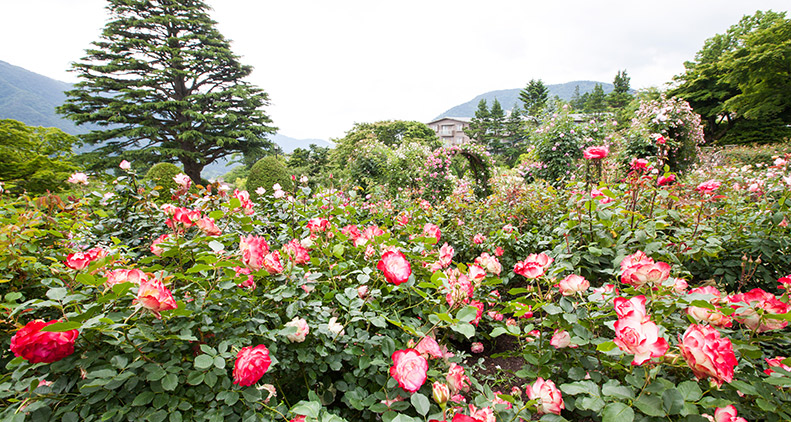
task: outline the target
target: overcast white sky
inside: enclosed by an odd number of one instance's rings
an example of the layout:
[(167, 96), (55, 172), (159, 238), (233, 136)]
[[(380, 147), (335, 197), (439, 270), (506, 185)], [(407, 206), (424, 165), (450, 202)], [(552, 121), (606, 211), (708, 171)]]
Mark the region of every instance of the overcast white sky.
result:
[[(299, 138), (340, 138), (356, 123), (395, 119), (428, 121), (449, 108), (491, 90), (521, 88), (533, 77), (550, 84), (579, 80), (611, 81), (619, 69), (627, 69), (633, 88), (660, 86), (682, 71), (684, 61), (692, 59), (707, 38), (724, 31), (744, 15), (760, 10), (789, 11), (791, 4), (788, 0), (673, 0), (653, 1), (627, 0), (599, 1), (457, 0), (449, 1), (305, 0), (207, 0), (221, 33), (233, 41), (232, 50), (255, 69), (249, 80), (269, 93), (272, 103), (267, 110), (283, 135)], [(107, 18), (104, 0), (0, 0), (0, 60), (62, 81), (75, 82), (75, 76), (67, 72), (71, 62), (79, 59), (91, 42), (97, 40)]]

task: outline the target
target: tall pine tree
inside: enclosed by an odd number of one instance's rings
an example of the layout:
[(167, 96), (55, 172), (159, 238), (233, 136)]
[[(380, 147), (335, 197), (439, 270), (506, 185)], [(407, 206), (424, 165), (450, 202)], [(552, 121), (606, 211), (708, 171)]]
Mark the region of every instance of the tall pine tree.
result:
[(94, 168), (106, 168), (124, 158), (153, 164), (157, 162), (181, 162), (187, 175), (199, 183), (202, 168), (221, 158), (236, 153), (251, 155), (274, 147), (266, 136), (276, 131), (263, 108), (269, 104), (268, 94), (243, 80), (252, 72), (252, 67), (243, 65), (230, 49), (230, 44), (215, 27), (216, 23), (208, 15), (209, 6), (202, 0), (109, 0), (107, 8), (111, 16), (100, 38), (80, 61), (71, 65), (80, 78), (59, 112), (79, 123), (95, 123), (103, 127), (82, 136), (83, 141), (102, 146), (92, 154)]
[(475, 113), (475, 117), (471, 119), (470, 126), (463, 131), (472, 139), (483, 145), (485, 145), (488, 139), (488, 131), (491, 125), (491, 118), (489, 109), (485, 99), (480, 99), (477, 109)]
[(519, 98), (522, 102), (527, 113), (531, 116), (537, 116), (545, 106), (548, 100), (548, 90), (541, 80), (532, 79), (522, 91), (520, 91)]

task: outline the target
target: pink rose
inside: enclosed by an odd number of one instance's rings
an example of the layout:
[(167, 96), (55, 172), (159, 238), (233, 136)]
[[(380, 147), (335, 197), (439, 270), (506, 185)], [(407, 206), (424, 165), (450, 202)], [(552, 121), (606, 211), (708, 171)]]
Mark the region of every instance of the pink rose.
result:
[(274, 251), (265, 255), (265, 256), (262, 262), (262, 268), (271, 274), (278, 274), (283, 271), (283, 267), (280, 261), (280, 256), (279, 251)]
[(455, 252), (453, 247), (446, 242), (440, 247), (439, 254), (439, 258), (438, 263), (442, 269), (443, 268), (448, 267), (452, 262), (453, 257)]
[(476, 244), (481, 244), (485, 242), (486, 238), (483, 234), (479, 233), (478, 233), (474, 235), (473, 239), (473, 243)]
[(635, 287), (636, 288), (640, 288), (645, 285), (656, 286), (668, 279), (671, 268), (669, 264), (662, 262), (657, 262), (655, 263), (645, 264), (633, 267), (622, 275), (622, 281)]
[(583, 157), (588, 160), (592, 160), (601, 159), (605, 158), (609, 153), (609, 148), (606, 146), (594, 146), (586, 148), (583, 152)]
[(427, 335), (420, 340), (415, 348), (416, 351), (425, 356), (432, 358), (442, 358), (443, 354), (441, 349), (439, 345), (433, 337)]
[(251, 235), (240, 239), (240, 250), (242, 254), (242, 262), (248, 267), (254, 270), (258, 270), (262, 268), (265, 257), (269, 250), (269, 247), (265, 239), (261, 237)]
[(738, 413), (734, 405), (729, 405), (724, 408), (716, 408), (714, 418), (714, 422), (747, 422), (747, 420), (741, 417), (737, 417)]
[(502, 267), (500, 263), (495, 256), (492, 256), (485, 252), (483, 252), (480, 256), (475, 259), (475, 263), (483, 267), (489, 272), (493, 274), (499, 275), (502, 269)]
[(470, 302), (470, 306), (476, 307), (477, 311), (476, 316), (470, 323), (476, 326), (478, 326), (478, 325), (483, 314), (484, 305), (481, 301), (474, 300)]
[(621, 297), (614, 298), (614, 308), (619, 319), (634, 319), (643, 322), (650, 320), (649, 319), (645, 308), (646, 298), (643, 294), (629, 299)]
[(557, 349), (559, 349), (571, 346), (571, 336), (567, 331), (563, 330), (555, 330), (554, 335), (549, 343)]
[(107, 279), (104, 284), (108, 289), (114, 285), (129, 282), (139, 285), (142, 281), (147, 279), (146, 273), (138, 269), (117, 269), (115, 270), (109, 271), (104, 275)]
[(481, 353), (484, 351), (484, 347), (482, 343), (480, 342), (473, 342), (471, 346), (471, 352), (474, 353)]
[(468, 268), (468, 277), (473, 280), (479, 282), (485, 278), (487, 273), (483, 268), (476, 264), (470, 264)]
[(534, 279), (544, 275), (546, 269), (554, 260), (542, 252), (541, 254), (531, 254), (523, 261), (519, 261), (515, 264), (514, 273), (518, 274), (530, 279)]
[(618, 319), (614, 326), (616, 336), (614, 340), (621, 350), (635, 355), (631, 365), (641, 365), (646, 361), (654, 357), (661, 357), (668, 351), (669, 346), (666, 340), (659, 336), (658, 327), (652, 321), (642, 321), (637, 318)]
[(310, 258), (308, 250), (302, 246), (300, 242), (296, 239), (292, 239), (291, 241), (284, 245), (282, 249), (285, 254), (297, 265), (302, 265), (306, 264), (310, 262)]
[(157, 256), (161, 256), (164, 251), (159, 245), (161, 243), (167, 241), (170, 236), (170, 234), (163, 234), (153, 241), (150, 248), (152, 253)]
[(438, 243), (441, 236), (441, 232), (439, 227), (434, 224), (428, 223), (424, 225), (423, 232), (423, 237), (435, 238)]
[(730, 339), (720, 337), (720, 332), (710, 326), (692, 324), (680, 338), (679, 347), (684, 358), (696, 377), (700, 379), (709, 378), (719, 386), (724, 382), (731, 382), (737, 362)]
[(323, 232), (327, 230), (330, 226), (330, 222), (326, 219), (322, 218), (313, 218), (308, 221), (307, 227), (313, 235), (318, 232)]
[(309, 326), (306, 321), (306, 320), (298, 317), (294, 317), (291, 321), (285, 324), (286, 327), (296, 327), (296, 332), (285, 336), (293, 343), (294, 342), (300, 343), (304, 341), (309, 333)]
[(579, 275), (571, 274), (564, 278), (559, 284), (559, 289), (563, 296), (571, 296), (578, 292), (584, 292), (590, 287), (590, 283), (586, 279)]
[(70, 268), (79, 271), (85, 269), (89, 264), (91, 260), (90, 257), (81, 252), (77, 252), (68, 255), (65, 261), (65, 265)]
[(731, 305), (736, 311), (731, 315), (734, 319), (759, 333), (772, 330), (776, 330), (784, 328), (788, 325), (788, 321), (770, 318), (760, 314), (757, 310), (762, 309), (765, 314), (775, 315), (788, 313), (790, 305), (779, 300), (773, 295), (759, 288), (755, 288), (748, 292), (733, 295), (727, 298)]
[[(236, 198), (240, 201), (242, 209), (241, 211), (246, 215), (250, 215), (254, 214), (254, 203), (250, 200), (250, 196), (248, 191), (244, 190), (240, 191), (236, 188), (232, 194), (232, 198)], [(232, 211), (236, 212), (240, 211), (239, 208), (236, 208)]]
[(712, 179), (702, 183), (696, 187), (696, 190), (702, 194), (710, 194), (717, 190), (721, 186), (720, 182)]
[(446, 380), (453, 394), (455, 394), (461, 391), (469, 391), (470, 386), (470, 382), (469, 377), (465, 375), (465, 372), (463, 367), (455, 363), (451, 363), (448, 373), (446, 375)]
[(400, 387), (409, 392), (416, 392), (425, 382), (427, 377), (428, 363), (416, 350), (412, 349), (396, 350), (392, 355), (393, 365), (390, 369), (390, 374), (398, 383)]
[(402, 252), (389, 250), (384, 253), (377, 265), (377, 269), (383, 271), (384, 275), (388, 282), (398, 285), (407, 281), (412, 272), (410, 264)]
[(771, 359), (766, 358), (765, 361), (769, 367), (763, 372), (770, 376), (774, 371), (770, 368), (775, 367), (783, 368), (783, 370), (791, 372), (791, 366), (786, 365), (781, 362), (789, 358), (783, 357), (776, 357)]
[(779, 289), (783, 289), (791, 291), (791, 274), (785, 276), (778, 279), (778, 287)]
[(152, 311), (157, 319), (161, 319), (160, 311), (177, 309), (177, 304), (170, 291), (163, 284), (159, 279), (155, 278), (141, 280), (138, 291), (137, 300), (142, 306)]
[(672, 183), (673, 182), (675, 182), (676, 178), (675, 174), (671, 174), (667, 176), (660, 176), (657, 180), (657, 184), (660, 186), (665, 186)]
[(192, 182), (190, 177), (183, 173), (180, 173), (173, 177), (174, 182), (178, 184), (180, 188), (186, 191), (190, 188)]
[(652, 167), (651, 166), (647, 160), (639, 158), (634, 158), (630, 164), (631, 169), (634, 170), (648, 170)]
[[(233, 371), (234, 384), (244, 387), (254, 385), (265, 374), (270, 366), (271, 362), (269, 351), (264, 344), (253, 347), (249, 346), (243, 348), (238, 352)], [(273, 395), (270, 390), (270, 397)]]
[(121, 170), (129, 171), (131, 168), (131, 164), (130, 162), (126, 160), (122, 160), (120, 164), (119, 163), (119, 168), (123, 169)]
[(11, 339), (10, 349), (15, 356), (20, 357), (28, 361), (32, 364), (39, 363), (50, 363), (58, 361), (70, 355), (74, 352), (74, 343), (79, 333), (77, 329), (61, 332), (48, 332), (40, 331), (45, 327), (61, 321), (55, 321), (45, 322), (42, 320), (33, 320), (20, 329)]
[(531, 385), (526, 386), (526, 394), (530, 400), (538, 400), (537, 414), (546, 414), (551, 413), (559, 415), (565, 407), (561, 393), (555, 385), (553, 381), (549, 380), (545, 380), (540, 377)]
[(204, 217), (197, 220), (196, 223), (197, 227), (205, 234), (209, 236), (218, 236), (221, 234), (221, 230), (217, 227), (213, 218), (209, 217)]

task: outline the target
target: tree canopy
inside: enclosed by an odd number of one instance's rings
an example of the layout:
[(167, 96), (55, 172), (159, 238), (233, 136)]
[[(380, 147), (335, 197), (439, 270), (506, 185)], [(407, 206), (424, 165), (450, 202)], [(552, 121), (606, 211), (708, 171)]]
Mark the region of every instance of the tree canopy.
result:
[(677, 87), (671, 91), (671, 95), (679, 96), (687, 100), (706, 123), (706, 136), (708, 140), (719, 140), (730, 130), (747, 120), (762, 119), (784, 125), (791, 121), (791, 21), (785, 18), (785, 12), (759, 11), (751, 16), (745, 16), (723, 34), (718, 34), (708, 39), (693, 61), (685, 63), (685, 73), (676, 77)]
[(87, 55), (72, 65), (80, 79), (59, 111), (79, 124), (96, 123), (103, 128), (81, 136), (85, 142), (101, 145), (92, 155), (91, 166), (105, 168), (116, 164), (120, 157), (148, 163), (180, 161), (186, 174), (198, 183), (203, 167), (233, 153), (252, 154), (274, 146), (266, 137), (276, 130), (263, 110), (269, 103), (268, 94), (244, 80), (252, 71), (252, 67), (241, 64), (230, 48), (230, 43), (215, 27), (216, 23), (208, 15), (209, 7), (201, 0), (109, 0), (108, 9), (111, 16), (99, 40), (86, 50)]
[(352, 129), (342, 138), (333, 140), (336, 144), (330, 155), (332, 163), (339, 168), (343, 168), (359, 151), (360, 146), (367, 140), (375, 140), (389, 147), (395, 147), (403, 143), (415, 142), (433, 148), (439, 147), (440, 143), (435, 132), (423, 123), (415, 121), (397, 121), (383, 121), (372, 123), (356, 123)]
[(5, 189), (17, 191), (25, 190), (32, 193), (42, 193), (46, 191), (59, 191), (64, 185), (64, 181), (78, 168), (72, 161), (72, 147), (79, 143), (77, 138), (56, 128), (30, 127), (18, 121), (9, 119), (1, 119), (0, 124), (0, 181), (8, 184)]

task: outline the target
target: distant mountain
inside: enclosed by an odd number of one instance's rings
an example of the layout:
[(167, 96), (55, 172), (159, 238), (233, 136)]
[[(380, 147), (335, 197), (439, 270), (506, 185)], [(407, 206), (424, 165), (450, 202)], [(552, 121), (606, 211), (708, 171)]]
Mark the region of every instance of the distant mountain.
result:
[(0, 60), (0, 118), (17, 120), (31, 126), (56, 127), (66, 132), (74, 135), (87, 132), (91, 128), (79, 128), (72, 122), (55, 113), (55, 108), (63, 103), (66, 98), (64, 91), (71, 89), (72, 85), (68, 83), (55, 80), (29, 71), (20, 67), (15, 66)]
[[(499, 101), (504, 110), (511, 110), (515, 104), (520, 106), (519, 94), (522, 88), (491, 91), (477, 96), (468, 102), (455, 106), (436, 117), (434, 120), (444, 117), (474, 117), (479, 103), (481, 99), (485, 99), (490, 107), (495, 98)], [(572, 97), (575, 91), (576, 86), (579, 86), (580, 95), (593, 91), (596, 84), (601, 84), (606, 95), (615, 88), (612, 84), (604, 82), (588, 81), (573, 81), (561, 84), (546, 85), (549, 92), (550, 99), (556, 96), (565, 101), (569, 101)]]
[(314, 144), (319, 147), (328, 147), (332, 148), (336, 145), (330, 141), (319, 139), (298, 139), (289, 137), (278, 133), (279, 134), (274, 135), (272, 139), (276, 144), (280, 146), (285, 154), (289, 154), (298, 148), (308, 150), (311, 144)]

